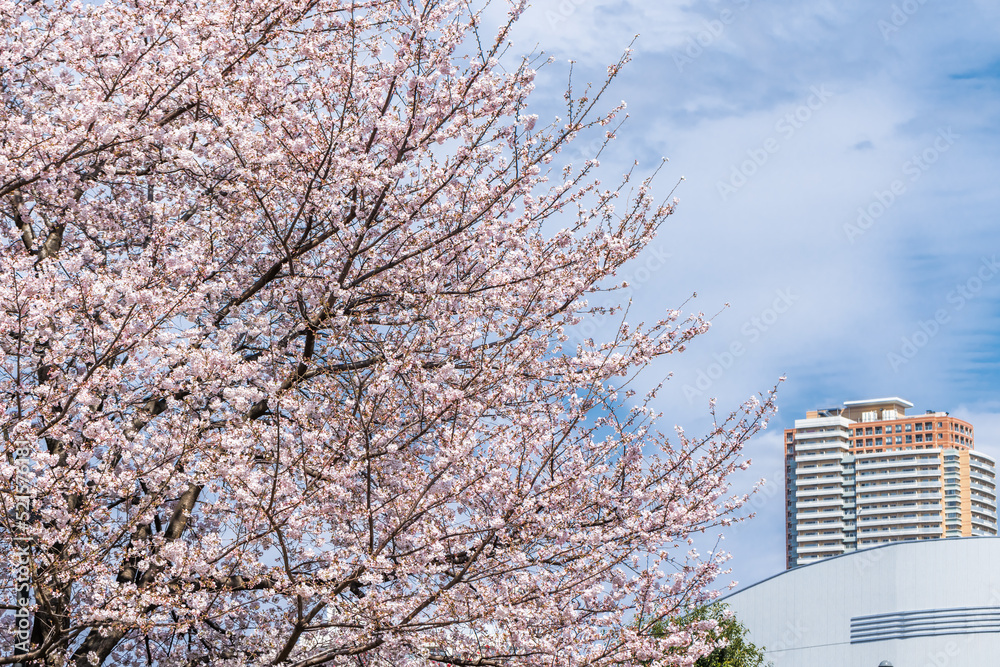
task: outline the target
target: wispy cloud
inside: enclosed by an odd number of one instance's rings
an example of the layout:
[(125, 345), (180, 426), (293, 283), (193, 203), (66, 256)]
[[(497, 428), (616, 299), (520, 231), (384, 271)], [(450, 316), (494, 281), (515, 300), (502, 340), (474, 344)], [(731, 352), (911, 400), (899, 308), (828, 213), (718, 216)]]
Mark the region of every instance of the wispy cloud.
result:
[[(705, 397), (717, 395), (722, 406), (733, 405), (787, 372), (776, 429), (820, 405), (879, 395), (901, 395), (923, 407), (968, 412), (984, 450), (1000, 440), (1000, 403), (983, 402), (1000, 385), (1000, 278), (986, 282), (959, 309), (948, 297), (977, 274), (984, 258), (999, 252), (1000, 168), (1000, 5), (993, 0), (975, 0), (961, 7), (927, 1), (908, 13), (899, 2), (707, 0), (668, 3), (613, 0), (537, 0), (514, 38), (524, 52), (537, 45), (557, 60), (540, 75), (536, 112), (557, 116), (571, 59), (577, 80), (598, 80), (638, 33), (633, 62), (609, 92), (610, 101), (627, 100), (630, 119), (601, 160), (608, 179), (635, 161), (652, 169), (664, 155), (671, 158), (660, 185), (666, 193), (683, 173), (681, 205), (657, 242), (657, 252), (670, 255), (632, 294), (631, 318), (648, 320), (698, 291), (693, 307), (718, 315), (710, 333), (648, 374), (651, 383), (671, 371), (675, 373), (659, 399), (666, 415), (692, 429), (705, 424)], [(771, 499), (759, 506), (752, 540), (745, 531), (728, 539), (736, 579), (752, 582), (783, 564), (783, 503)], [(797, 300), (749, 344), (743, 326), (772, 306), (778, 290), (791, 288)], [(753, 446), (760, 465), (745, 481), (772, 474), (780, 446), (770, 434)], [(906, 339), (919, 350), (894, 369), (887, 355), (901, 352)], [(684, 396), (710, 368), (715, 376), (700, 397)], [(859, 223), (859, 209), (872, 219), (858, 236), (844, 230)], [(814, 89), (825, 88), (831, 94), (809, 105)]]

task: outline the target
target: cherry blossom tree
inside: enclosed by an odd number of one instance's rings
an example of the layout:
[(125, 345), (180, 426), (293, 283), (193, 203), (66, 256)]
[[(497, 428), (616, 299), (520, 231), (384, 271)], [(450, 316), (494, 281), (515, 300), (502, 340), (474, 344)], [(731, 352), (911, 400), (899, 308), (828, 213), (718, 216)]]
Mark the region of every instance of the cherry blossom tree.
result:
[(0, 665), (536, 665), (689, 664), (713, 648), (710, 622), (656, 634), (649, 630), (709, 600), (725, 556), (691, 551), (690, 535), (740, 517), (726, 477), (747, 464), (740, 451), (773, 409), (772, 395), (750, 400), (701, 438), (661, 434), (651, 399), (628, 388), (638, 370), (707, 330), (705, 318), (673, 310), (648, 326), (622, 323), (606, 342), (571, 343), (572, 328), (596, 313), (586, 302), (649, 243), (675, 203), (655, 200), (648, 179), (605, 188), (595, 179), (596, 160), (557, 169), (553, 160), (581, 132), (602, 132), (609, 141), (623, 110), (597, 104), (628, 55), (608, 69), (608, 79), (583, 93), (567, 89), (565, 115), (546, 125), (527, 112), (537, 61), (510, 57), (510, 31), (525, 5), (511, 5), (506, 24), (487, 29), (483, 10), (457, 0), (105, 0), (0, 0), (0, 393), (4, 458), (0, 461), (1, 633), (13, 640)]

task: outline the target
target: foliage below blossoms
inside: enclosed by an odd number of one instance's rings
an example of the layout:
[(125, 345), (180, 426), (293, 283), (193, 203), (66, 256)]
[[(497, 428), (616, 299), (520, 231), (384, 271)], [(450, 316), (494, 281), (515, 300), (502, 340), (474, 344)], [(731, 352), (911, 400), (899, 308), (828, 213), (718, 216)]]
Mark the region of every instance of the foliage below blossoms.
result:
[[(596, 101), (628, 57), (609, 68), (608, 80), (582, 94), (567, 90), (565, 116), (545, 126), (526, 111), (535, 73), (530, 59), (506, 68), (509, 32), (524, 6), (511, 6), (507, 25), (486, 30), (482, 10), (447, 0), (215, 0), (0, 1), (0, 393), (4, 455), (0, 463), (0, 550), (9, 555), (1, 576), (3, 637), (16, 637), (18, 586), (30, 581), (29, 636), (0, 660), (35, 665), (367, 665), (596, 666), (630, 664), (689, 665), (716, 646), (709, 628), (696, 625), (654, 637), (650, 626), (709, 600), (724, 557), (691, 552), (689, 535), (737, 519), (744, 498), (730, 495), (726, 477), (745, 464), (740, 448), (765, 423), (773, 399), (752, 400), (701, 438), (662, 435), (649, 404), (624, 389), (636, 371), (655, 358), (681, 351), (708, 323), (672, 310), (658, 323), (621, 327), (609, 342), (570, 344), (571, 328), (593, 314), (585, 301), (648, 244), (674, 205), (653, 200), (649, 180), (604, 189), (594, 176), (595, 161), (555, 170), (551, 161), (581, 132), (607, 132), (623, 109), (601, 111)], [(18, 510), (15, 494), (29, 489), (31, 512)]]
[[(697, 623), (715, 624), (710, 634), (712, 638), (720, 641), (725, 644), (716, 648), (709, 654), (701, 657), (694, 663), (694, 667), (773, 667), (773, 663), (766, 661), (765, 648), (757, 646), (746, 637), (749, 631), (724, 603), (715, 603), (697, 609), (691, 613), (672, 619), (670, 623), (658, 622), (653, 625), (652, 632), (655, 636), (663, 636), (669, 633), (668, 629), (672, 624), (676, 629), (690, 628)], [(686, 650), (682, 648), (673, 650)]]

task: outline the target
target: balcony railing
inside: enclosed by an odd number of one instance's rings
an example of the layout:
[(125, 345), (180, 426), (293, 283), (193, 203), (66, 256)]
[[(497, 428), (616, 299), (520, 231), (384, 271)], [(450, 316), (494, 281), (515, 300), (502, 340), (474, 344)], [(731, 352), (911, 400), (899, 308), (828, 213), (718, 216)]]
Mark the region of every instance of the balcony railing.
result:
[(844, 452), (839, 450), (824, 452), (796, 453), (794, 460), (796, 464), (824, 460), (831, 460), (842, 461), (844, 457)]
[(860, 530), (863, 527), (894, 525), (899, 525), (906, 524), (908, 528), (910, 524), (923, 524), (940, 522), (940, 515), (931, 517), (912, 515), (914, 516), (907, 516), (875, 519), (858, 516), (858, 526)]
[(866, 489), (858, 492), (858, 502), (862, 504), (869, 504), (876, 503), (908, 501), (926, 499), (941, 500), (942, 496), (941, 492), (914, 492), (899, 494), (891, 494), (879, 493), (869, 494)]
[(908, 489), (941, 488), (942, 484), (939, 480), (933, 481), (908, 481), (889, 483), (880, 483), (864, 485), (860, 483), (856, 486), (859, 493), (870, 493), (882, 491)]
[(842, 543), (834, 545), (800, 545), (797, 550), (799, 555), (827, 553), (836, 554), (842, 553), (847, 550)]
[[(828, 497), (820, 497), (808, 500), (800, 500), (795, 503), (795, 507), (797, 510), (806, 509), (817, 507), (828, 507), (833, 506), (846, 508), (844, 501), (839, 497)], [(854, 507), (853, 503), (849, 506)]]
[(797, 498), (806, 498), (806, 497), (835, 495), (839, 496), (843, 491), (841, 486), (839, 485), (832, 488), (814, 488), (810, 486), (797, 486), (796, 493)]
[(914, 457), (898, 458), (882, 461), (857, 457), (856, 466), (859, 471), (864, 470), (897, 467), (939, 466), (941, 461), (939, 456), (926, 457)]
[(909, 469), (901, 469), (897, 470), (872, 472), (863, 472), (859, 471), (855, 474), (857, 482), (887, 479), (931, 478), (939, 478), (941, 475), (940, 471), (935, 469), (925, 469), (921, 470)]
[(863, 532), (860, 528), (858, 532), (859, 537), (864, 539), (906, 536), (933, 535), (940, 537), (943, 531), (943, 527), (939, 526), (931, 528), (921, 528), (913, 526), (905, 526), (896, 528), (882, 529), (875, 531)]
[(878, 503), (872, 503), (868, 505), (863, 504), (858, 510), (858, 515), (882, 514), (892, 512), (904, 512), (909, 514), (916, 513), (940, 513), (942, 510), (942, 503), (919, 503), (910, 501), (891, 503), (889, 507), (880, 507), (885, 504), (885, 501)]
[(798, 523), (814, 519), (845, 518), (846, 514), (842, 508), (839, 507), (818, 512), (797, 512), (795, 515), (795, 521)]
[(842, 532), (836, 532), (838, 533), (823, 535), (804, 535), (800, 532), (797, 536), (797, 541), (800, 546), (800, 548), (806, 545), (803, 543), (822, 542), (827, 542), (835, 540), (839, 542), (843, 540), (844, 536)]

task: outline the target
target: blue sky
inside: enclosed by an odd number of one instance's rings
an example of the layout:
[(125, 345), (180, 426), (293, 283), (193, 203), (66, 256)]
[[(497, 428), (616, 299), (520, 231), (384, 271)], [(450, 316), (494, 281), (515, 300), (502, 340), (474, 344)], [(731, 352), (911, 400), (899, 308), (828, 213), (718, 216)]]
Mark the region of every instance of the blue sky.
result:
[(610, 90), (607, 102), (627, 101), (631, 118), (601, 160), (606, 181), (637, 159), (642, 169), (653, 170), (663, 155), (671, 159), (657, 184), (665, 196), (681, 176), (680, 206), (654, 244), (627, 272), (635, 284), (630, 321), (650, 320), (697, 292), (690, 308), (716, 314), (710, 334), (645, 373), (650, 385), (673, 373), (658, 401), (668, 423), (680, 423), (690, 432), (705, 428), (709, 396), (728, 409), (786, 375), (772, 428), (752, 443), (753, 475), (770, 481), (752, 504), (758, 517), (726, 533), (724, 547), (733, 553), (733, 578), (748, 585), (784, 567), (781, 430), (810, 409), (866, 398), (898, 395), (916, 404), (914, 410), (947, 410), (974, 423), (978, 448), (1000, 458), (1000, 330), (997, 323), (1000, 292), (1000, 134), (1000, 4), (992, 0), (908, 0), (904, 2), (715, 0), (709, 1), (536, 0), (516, 32), (516, 51), (542, 50), (557, 59), (540, 74), (534, 109), (544, 119), (556, 113), (571, 58), (578, 80), (597, 81), (637, 33), (634, 60)]

